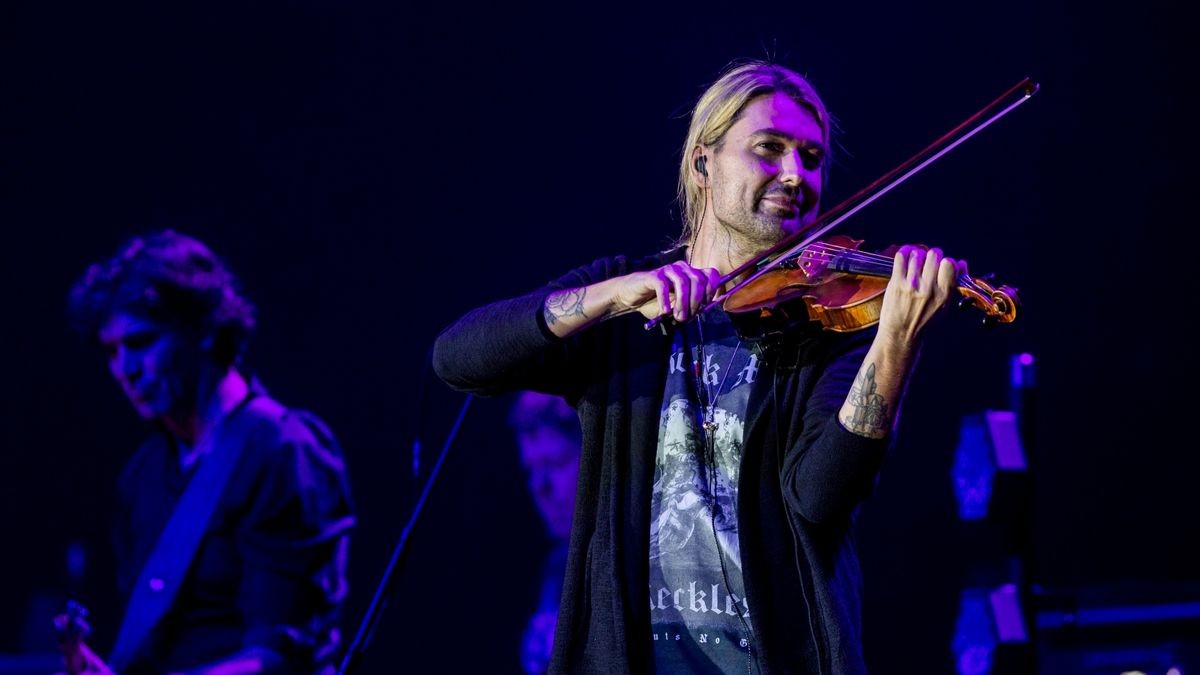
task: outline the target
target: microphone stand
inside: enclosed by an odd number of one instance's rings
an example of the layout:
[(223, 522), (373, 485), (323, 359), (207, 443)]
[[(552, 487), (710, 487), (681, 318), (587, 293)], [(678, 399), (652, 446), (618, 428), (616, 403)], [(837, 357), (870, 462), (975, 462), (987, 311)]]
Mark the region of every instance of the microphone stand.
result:
[(396, 573), (407, 551), (406, 545), (419, 517), (446, 458), (451, 444), (457, 434), (471, 402), (474, 397), (468, 394), (441, 450), (428, 479), (393, 552), (391, 559), (377, 588), (369, 608), (338, 670), (338, 675), (348, 675), (356, 668), (372, 638), (397, 578)]

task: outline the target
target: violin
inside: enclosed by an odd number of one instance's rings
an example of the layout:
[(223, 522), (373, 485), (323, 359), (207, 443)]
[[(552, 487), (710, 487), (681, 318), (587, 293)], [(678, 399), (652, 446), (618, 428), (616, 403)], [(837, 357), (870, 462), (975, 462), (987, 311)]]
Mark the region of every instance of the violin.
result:
[[(893, 259), (898, 247), (894, 245), (877, 254), (860, 250), (862, 242), (843, 235), (833, 235), (809, 245), (765, 274), (755, 276), (733, 293), (726, 294), (721, 305), (730, 317), (735, 329), (743, 339), (756, 339), (791, 331), (798, 326), (819, 324), (824, 331), (849, 332), (864, 329), (878, 323), (885, 290), (892, 273)], [(963, 274), (957, 280), (961, 307), (974, 307), (982, 311), (987, 323), (1009, 323), (1015, 320), (1019, 303), (1016, 290), (1008, 286), (995, 287), (982, 279)]]
[[(843, 235), (824, 236), (836, 226), (1029, 99), (1040, 87), (1027, 77), (921, 151), (813, 221), (721, 278), (719, 286), (733, 286), (719, 294), (696, 315), (720, 306), (728, 313), (740, 338), (755, 339), (787, 332), (806, 326), (818, 326), (824, 330), (851, 332), (878, 324), (884, 293), (892, 272), (895, 246), (876, 253), (860, 250), (862, 241)], [(1016, 289), (1005, 285), (995, 286), (984, 279), (962, 274), (957, 280), (961, 307), (974, 307), (984, 312), (984, 323), (1010, 323), (1015, 320), (1019, 302)], [(671, 319), (668, 314), (645, 323), (647, 330)]]

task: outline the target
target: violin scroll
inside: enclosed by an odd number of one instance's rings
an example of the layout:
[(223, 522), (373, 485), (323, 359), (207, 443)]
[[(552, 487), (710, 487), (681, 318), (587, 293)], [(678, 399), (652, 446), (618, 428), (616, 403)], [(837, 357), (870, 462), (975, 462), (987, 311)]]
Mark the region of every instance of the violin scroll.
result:
[(984, 323), (1010, 323), (1015, 320), (1020, 303), (1016, 289), (1006, 285), (993, 286), (982, 278), (975, 278), (964, 275), (958, 280), (958, 289), (962, 297), (957, 305), (961, 308), (974, 307), (984, 312)]

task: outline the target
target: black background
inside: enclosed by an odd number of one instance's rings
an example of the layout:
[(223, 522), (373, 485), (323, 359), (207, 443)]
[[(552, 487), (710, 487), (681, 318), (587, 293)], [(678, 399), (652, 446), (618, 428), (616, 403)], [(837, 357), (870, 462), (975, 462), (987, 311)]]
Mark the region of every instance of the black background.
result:
[[(260, 327), (247, 362), (279, 399), (318, 412), (336, 431), (347, 453), (361, 524), (354, 540), (347, 631), (354, 631), (413, 503), (412, 440), (423, 438), (424, 476), (461, 402), (425, 373), (426, 352), (439, 329), (471, 305), (524, 291), (598, 255), (658, 251), (679, 231), (672, 191), (690, 104), (728, 61), (740, 57), (770, 58), (808, 74), (841, 124), (841, 141), (825, 204), (835, 203), (913, 153), (1027, 74), (1043, 84), (1034, 99), (844, 226), (874, 247), (911, 241), (935, 244), (1022, 291), (1023, 313), (1014, 325), (987, 331), (971, 317), (950, 316), (930, 338), (906, 403), (901, 439), (861, 520), (868, 659), (879, 674), (951, 670), (950, 640), (964, 566), (948, 473), (962, 415), (1007, 405), (1008, 358), (1026, 350), (1037, 358), (1036, 576), (1049, 586), (1145, 589), (1151, 581), (1196, 582), (1195, 534), (1194, 359), (1188, 333), (1194, 178), (1185, 23), (1166, 3), (1141, 3), (1104, 11), (1086, 2), (1017, 0), (1009, 3), (683, 3), (650, 7), (346, 3), (6, 3), (0, 11), (0, 170), (4, 337), (0, 560), (0, 651), (52, 648), (32, 605), (71, 591), (92, 607), (98, 645), (107, 646), (119, 620), (106, 533), (116, 472), (144, 432), (91, 348), (68, 332), (64, 296), (87, 263), (110, 254), (129, 235), (169, 225), (203, 239), (227, 260), (260, 310)], [(547, 546), (503, 421), (508, 398), (475, 402), (432, 499), (363, 671), (517, 671), (517, 639), (534, 602), (536, 568)], [(64, 558), (74, 540), (89, 553), (81, 586), (68, 586)]]

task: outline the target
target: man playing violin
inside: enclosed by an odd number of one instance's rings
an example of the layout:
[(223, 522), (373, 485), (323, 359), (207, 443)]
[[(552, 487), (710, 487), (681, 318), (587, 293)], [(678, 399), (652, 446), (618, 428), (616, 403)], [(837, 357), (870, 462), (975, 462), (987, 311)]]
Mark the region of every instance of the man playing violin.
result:
[[(830, 149), (830, 115), (810, 83), (790, 69), (760, 61), (732, 66), (702, 95), (694, 109), (680, 165), (679, 192), (686, 228), (676, 249), (642, 259), (610, 258), (576, 269), (531, 294), (478, 307), (442, 332), (434, 348), (435, 369), (452, 388), (485, 394), (529, 388), (563, 396), (578, 410), (584, 432), (577, 499), (551, 672), (859, 673), (865, 670), (860, 635), (860, 570), (850, 535), (857, 507), (871, 492), (895, 426), (896, 414), (924, 332), (949, 299), (964, 265), (933, 250), (904, 246), (895, 255), (877, 327), (850, 333), (800, 329), (761, 339), (743, 339), (720, 308), (700, 312), (720, 291), (721, 278), (812, 222), (818, 210)], [(643, 319), (673, 318), (671, 331), (646, 331)]]
[[(113, 258), (91, 266), (72, 291), (71, 315), (80, 330), (103, 347), (110, 372), (140, 417), (152, 423), (155, 431), (130, 459), (121, 474), (115, 533), (120, 586), (128, 607), (109, 661), (119, 673), (331, 672), (339, 644), (337, 619), (346, 591), (347, 546), (353, 521), (342, 454), (330, 431), (313, 414), (280, 406), (254, 379), (243, 374), (242, 353), (254, 326), (254, 310), (223, 263), (199, 240), (169, 230), (129, 240)], [(105, 672), (107, 666), (92, 658), (84, 670)]]

